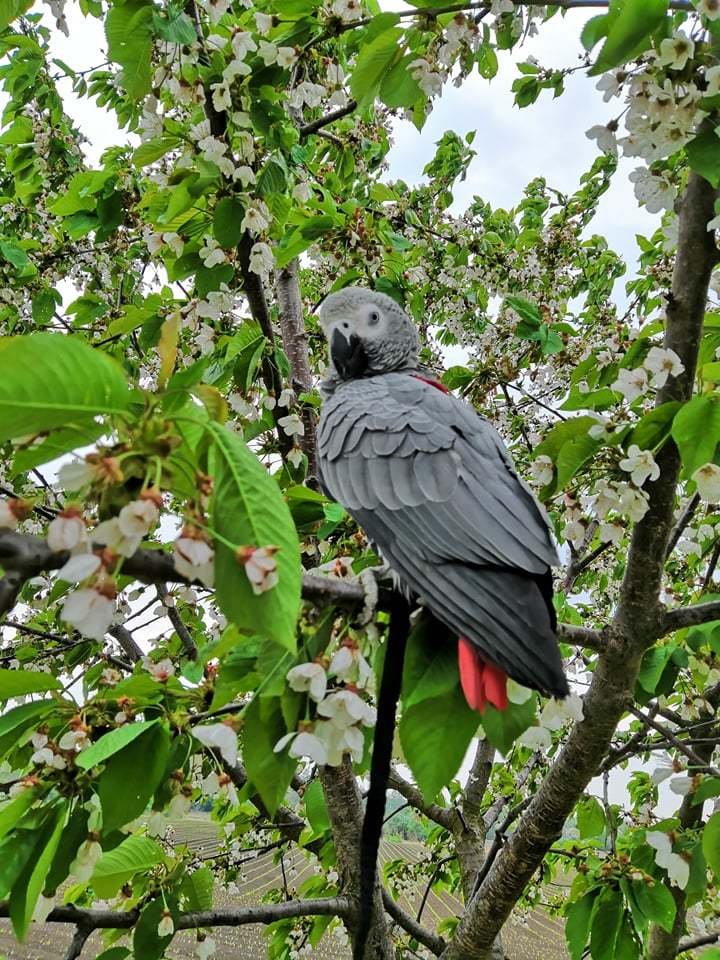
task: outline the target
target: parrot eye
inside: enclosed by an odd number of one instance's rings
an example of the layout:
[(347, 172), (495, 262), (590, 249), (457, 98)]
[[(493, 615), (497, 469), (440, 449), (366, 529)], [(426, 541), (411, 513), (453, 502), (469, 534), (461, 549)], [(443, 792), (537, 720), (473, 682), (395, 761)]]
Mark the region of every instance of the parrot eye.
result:
[(378, 311), (373, 310), (369, 315), (368, 321), (370, 326), (374, 326), (378, 324), (380, 320), (380, 315)]

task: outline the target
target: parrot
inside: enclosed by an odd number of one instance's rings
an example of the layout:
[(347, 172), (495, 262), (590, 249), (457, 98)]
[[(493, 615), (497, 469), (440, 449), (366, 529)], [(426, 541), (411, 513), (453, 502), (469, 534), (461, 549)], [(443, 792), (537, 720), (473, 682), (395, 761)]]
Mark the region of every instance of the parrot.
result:
[(458, 662), (462, 690), (470, 707), (482, 713), (489, 704), (500, 710), (508, 708), (507, 680), (562, 699), (569, 691), (557, 642), (551, 568), (559, 563), (547, 517), (528, 486), (519, 478), (509, 453), (493, 425), (420, 366), (418, 330), (400, 305), (386, 294), (353, 285), (328, 295), (320, 306), (319, 321), (330, 346), (329, 374), (321, 386), (324, 399), (317, 437), (319, 479), (325, 494), (343, 506), (364, 531), (408, 595), (415, 598), (458, 637)]
[(392, 572), (400, 589), (392, 592), (388, 641), (379, 694), (368, 791), (360, 841), (360, 899), (352, 960), (364, 960), (373, 919), (374, 889), (406, 642), (410, 626), (410, 600), (418, 601), (457, 638), (460, 684), (469, 707), (483, 714), (489, 705), (501, 711), (509, 708), (507, 677), (524, 686), (562, 699), (569, 691), (557, 642), (551, 568), (559, 562), (547, 519), (531, 491), (519, 477), (509, 453), (493, 426), (420, 365), (418, 330), (398, 302), (383, 293), (353, 286), (329, 294), (320, 305), (319, 320), (330, 347), (329, 374), (321, 385), (323, 404), (317, 433), (318, 479), (326, 495), (342, 505), (362, 528)]

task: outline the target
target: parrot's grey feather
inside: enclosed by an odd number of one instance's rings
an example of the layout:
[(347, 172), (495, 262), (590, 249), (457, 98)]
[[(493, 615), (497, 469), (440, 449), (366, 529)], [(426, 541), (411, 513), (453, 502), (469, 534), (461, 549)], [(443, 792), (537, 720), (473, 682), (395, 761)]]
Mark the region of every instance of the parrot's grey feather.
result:
[(465, 404), (406, 370), (342, 382), (325, 402), (319, 433), (320, 468), (324, 489), (352, 513), (406, 586), (423, 599), (442, 622), (477, 645), (487, 658), (525, 685), (560, 694), (566, 688), (547, 602), (535, 579), (546, 575), (557, 559), (546, 519), (529, 489), (517, 476), (513, 463), (493, 427)]

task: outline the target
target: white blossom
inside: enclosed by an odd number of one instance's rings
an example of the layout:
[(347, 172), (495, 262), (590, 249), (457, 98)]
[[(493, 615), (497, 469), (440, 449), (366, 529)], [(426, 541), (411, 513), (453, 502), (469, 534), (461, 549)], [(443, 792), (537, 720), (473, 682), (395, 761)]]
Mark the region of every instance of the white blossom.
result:
[(533, 460), (528, 468), (531, 477), (539, 486), (546, 486), (552, 482), (554, 475), (554, 467), (551, 458), (545, 455), (540, 455)]
[(96, 468), (85, 460), (74, 460), (63, 464), (58, 471), (58, 481), (64, 490), (78, 492), (90, 486), (96, 477)]
[(226, 255), (215, 239), (211, 237), (205, 237), (204, 246), (199, 250), (199, 255), (205, 267), (210, 268), (226, 261)]
[(702, 499), (710, 503), (716, 503), (720, 502), (720, 467), (712, 463), (706, 463), (697, 469), (693, 474), (691, 479), (696, 483), (698, 493)]
[(163, 912), (157, 928), (157, 933), (160, 938), (172, 935), (174, 932), (174, 925), (171, 913), (167, 910)]
[(410, 63), (407, 68), (423, 92), (429, 97), (434, 97), (441, 93), (443, 80), (441, 74), (434, 70), (427, 60), (423, 58), (418, 58)]
[(660, 53), (659, 60), (662, 65), (677, 70), (683, 70), (686, 65), (688, 60), (694, 56), (695, 47), (694, 42), (681, 31), (677, 31), (671, 38), (667, 38), (661, 41), (660, 46)]
[(644, 203), (649, 213), (658, 213), (663, 209), (672, 210), (677, 194), (677, 188), (663, 175), (652, 174), (646, 167), (639, 167), (629, 174), (629, 180), (634, 183), (634, 193), (640, 203)]
[(327, 761), (327, 749), (321, 740), (311, 732), (304, 730), (299, 732), (292, 732), (285, 735), (275, 744), (274, 752), (279, 752), (289, 745), (288, 753), (291, 757), (300, 758), (306, 757), (318, 764), (324, 765)]
[(609, 522), (602, 522), (599, 526), (598, 532), (601, 543), (610, 543), (614, 546), (618, 545), (624, 534), (624, 529), (620, 524)]
[(84, 883), (90, 880), (96, 864), (101, 857), (103, 853), (101, 845), (94, 839), (88, 838), (79, 848), (69, 868), (70, 873), (79, 883)]
[(198, 580), (208, 587), (214, 586), (214, 550), (206, 541), (181, 535), (175, 542), (173, 558), (175, 567), (178, 572), (190, 580)]
[(77, 583), (87, 579), (97, 573), (100, 569), (102, 565), (100, 558), (95, 553), (81, 553), (73, 556), (59, 569), (57, 575), (61, 579), (73, 583)]
[(684, 365), (675, 351), (654, 346), (650, 350), (643, 363), (646, 370), (653, 374), (651, 384), (659, 388), (663, 387), (669, 377), (676, 377), (684, 371)]
[(295, 469), (299, 468), (303, 461), (304, 455), (302, 449), (298, 446), (294, 446), (287, 455), (287, 459)]
[(327, 673), (321, 664), (314, 662), (307, 662), (294, 667), (287, 673), (287, 678), (290, 688), (299, 692), (308, 692), (310, 697), (318, 703), (324, 699), (327, 687)]
[(349, 753), (353, 762), (359, 762), (363, 759), (365, 741), (362, 729), (357, 725), (351, 725), (342, 727), (331, 721), (321, 721), (315, 724), (315, 734), (325, 747), (327, 759), (326, 763), (331, 766), (339, 766), (343, 761), (343, 757)]
[[(257, 45), (252, 34), (247, 31), (238, 30), (232, 35), (231, 45), (236, 58), (244, 59), (248, 52), (253, 52), (257, 50)], [(257, 22), (257, 17), (265, 18), (265, 14), (256, 14), (256, 24)], [(266, 31), (258, 28), (260, 33), (265, 33)], [(269, 16), (267, 19), (272, 20)]]
[(617, 126), (614, 121), (607, 125), (595, 125), (587, 130), (585, 135), (588, 139), (595, 140), (599, 149), (605, 153), (617, 156), (618, 150), (618, 145), (616, 135)]
[(121, 509), (118, 518), (118, 525), (120, 530), (126, 537), (145, 536), (159, 518), (159, 511), (157, 505), (149, 498), (143, 498), (127, 504)]
[(696, 8), (699, 13), (710, 20), (717, 20), (720, 16), (720, 0), (695, 0)]
[(169, 658), (164, 658), (156, 662), (145, 656), (142, 661), (143, 665), (153, 678), (159, 682), (164, 683), (175, 674), (175, 666)]
[(642, 490), (628, 483), (620, 483), (617, 487), (619, 498), (618, 507), (618, 511), (635, 522), (637, 522), (642, 519), (649, 508), (647, 494)]
[(626, 400), (631, 401), (644, 394), (648, 388), (648, 381), (647, 372), (642, 368), (638, 368), (634, 370), (629, 370), (626, 368), (621, 368), (618, 372), (618, 376), (616, 380), (612, 385), (612, 389), (618, 391), (624, 396)]
[(622, 90), (625, 77), (625, 73), (607, 73), (601, 77), (596, 85), (596, 89), (603, 92), (603, 101), (608, 102), (614, 97), (619, 95)]
[(329, 665), (328, 672), (332, 675), (337, 677), (344, 682), (353, 682), (361, 689), (367, 686), (373, 675), (372, 669), (357, 645), (351, 644), (344, 644), (334, 654)]
[(266, 276), (274, 269), (274, 256), (268, 244), (260, 242), (253, 245), (250, 252), (249, 269), (255, 273), (262, 276)]
[(106, 546), (123, 557), (131, 557), (139, 548), (142, 541), (142, 535), (135, 535), (129, 536), (122, 531), (118, 517), (113, 517), (101, 523), (93, 529), (92, 534), (93, 542)]
[(327, 91), (324, 85), (313, 83), (309, 81), (303, 81), (295, 87), (290, 96), (290, 103), (293, 108), (299, 109), (306, 105), (311, 108), (319, 107)]
[(262, 59), (265, 66), (269, 66), (273, 64), (277, 61), (278, 49), (274, 43), (264, 40), (260, 40), (258, 50), (258, 56)]
[(345, 689), (331, 694), (318, 705), (318, 715), (329, 719), (338, 727), (348, 727), (360, 723), (366, 726), (373, 726), (375, 722), (375, 711), (361, 698), (351, 690)]
[(52, 551), (59, 552), (75, 549), (86, 544), (88, 540), (87, 528), (84, 520), (77, 510), (71, 508), (62, 512), (49, 523), (47, 534), (48, 545)]
[(665, 869), (672, 883), (682, 889), (686, 888), (689, 878), (689, 864), (680, 856), (672, 851), (672, 843), (668, 834), (658, 831), (647, 831), (646, 836), (646, 841), (655, 851), (655, 861), (657, 865)]
[(209, 960), (216, 952), (217, 947), (215, 941), (210, 937), (205, 937), (205, 939), (201, 941), (196, 945), (195, 952), (198, 960)]
[(232, 727), (224, 723), (217, 723), (192, 727), (192, 733), (194, 737), (206, 746), (217, 749), (224, 760), (233, 767), (237, 763), (238, 747), (237, 734)]
[(293, 65), (297, 59), (297, 53), (293, 47), (285, 46), (281, 46), (277, 48), (277, 64), (284, 69), (288, 69), (293, 66)]
[(76, 628), (82, 635), (91, 639), (102, 640), (112, 623), (115, 612), (115, 600), (93, 588), (81, 588), (70, 593), (65, 600), (60, 615), (62, 619)]
[(254, 594), (258, 595), (273, 589), (278, 583), (277, 561), (275, 559), (275, 555), (280, 548), (268, 545), (263, 547), (240, 547), (236, 554), (238, 561), (243, 565)]
[(656, 481), (660, 474), (660, 469), (655, 460), (651, 450), (642, 450), (637, 444), (632, 444), (627, 451), (627, 457), (621, 460), (619, 464), (620, 468), (631, 475), (631, 480), (638, 487), (642, 487), (647, 480)]
[(248, 230), (251, 234), (256, 235), (265, 231), (271, 223), (271, 215), (265, 203), (261, 200), (256, 199), (251, 202), (246, 209), (241, 224), (241, 230)]
[(550, 732), (547, 728), (540, 726), (531, 726), (519, 737), (517, 742), (533, 750), (547, 751), (552, 744), (552, 738)]
[(290, 414), (277, 420), (278, 424), (287, 436), (304, 436), (304, 425), (302, 420), (298, 414)]
[(361, 18), (363, 13), (360, 0), (333, 0), (331, 9), (333, 14), (345, 21), (353, 21)]

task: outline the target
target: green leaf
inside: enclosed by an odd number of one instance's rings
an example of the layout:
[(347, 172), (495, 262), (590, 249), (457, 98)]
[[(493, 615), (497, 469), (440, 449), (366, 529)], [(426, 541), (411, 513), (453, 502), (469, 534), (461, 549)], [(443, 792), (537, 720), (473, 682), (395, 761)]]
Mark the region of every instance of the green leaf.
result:
[(535, 450), (535, 456), (546, 455), (556, 464), (556, 472), (552, 483), (541, 492), (544, 498), (565, 487), (579, 469), (602, 446), (602, 442), (591, 437), (587, 431), (598, 422), (595, 418), (588, 416), (580, 416), (556, 424)]
[(706, 860), (712, 869), (716, 877), (720, 880), (720, 811), (712, 814), (707, 823), (703, 831), (702, 838), (702, 849)]
[[(0, 701), (33, 693), (60, 689), (60, 682), (52, 675), (36, 671), (10, 670), (1, 670), (0, 675)], [(0, 384), (0, 393), (3, 388)]]
[(13, 829), (18, 822), (32, 805), (38, 797), (38, 791), (34, 788), (26, 788), (18, 796), (0, 805), (0, 839), (2, 839), (9, 831)]
[(628, 61), (645, 48), (650, 37), (663, 23), (668, 9), (668, 0), (625, 0), (617, 15), (611, 17), (606, 41), (600, 51), (597, 61), (589, 72), (589, 76), (595, 76)]
[(579, 833), (582, 839), (598, 837), (605, 833), (606, 825), (606, 819), (604, 809), (598, 800), (594, 797), (584, 797), (579, 802), (576, 808), (576, 814)]
[(193, 23), (189, 16), (179, 8), (173, 9), (170, 5), (167, 10), (167, 19), (154, 13), (153, 20), (153, 25), (158, 35), (172, 44), (189, 45), (197, 41), (198, 37)]
[(534, 693), (522, 704), (509, 703), (505, 710), (500, 711), (491, 705), (487, 706), (482, 716), (481, 721), (487, 738), (503, 755), (507, 755), (516, 739), (532, 725), (535, 719), (537, 697)]
[(113, 175), (112, 170), (88, 170), (74, 175), (70, 180), (64, 193), (48, 205), (49, 210), (56, 215), (66, 217), (81, 211), (94, 210), (97, 204), (97, 195), (103, 191), (107, 182)]
[(151, 86), (153, 36), (152, 31), (153, 5), (142, 0), (128, 0), (110, 7), (105, 22), (105, 31), (108, 44), (108, 57), (123, 68), (118, 79), (130, 98), (137, 101), (150, 92)]
[(161, 937), (158, 934), (158, 926), (165, 910), (164, 898), (158, 896), (147, 903), (143, 908), (133, 934), (133, 956), (139, 960), (158, 960), (165, 956), (165, 952), (175, 933)]
[[(433, 800), (444, 786), (448, 784), (457, 773), (470, 743), (477, 730), (480, 716), (469, 708), (458, 683), (451, 691), (441, 696), (424, 700), (404, 711), (399, 727), (399, 734), (405, 758), (424, 797), (429, 801)], [(447, 730), (452, 730), (452, 737), (448, 737)]]
[(212, 522), (214, 529), (233, 545), (257, 547), (272, 545), (279, 547), (276, 555), (278, 582), (274, 588), (259, 595), (254, 594), (242, 564), (237, 560), (234, 551), (218, 540), (216, 544), (215, 568), (218, 605), (226, 616), (241, 629), (261, 634), (291, 651), (295, 650), (295, 631), (300, 602), (301, 564), (297, 533), (288, 507), (276, 483), (242, 440), (219, 424), (209, 423), (208, 428), (214, 439), (214, 491), (212, 503)]
[(607, 36), (610, 18), (608, 14), (602, 14), (591, 18), (587, 21), (581, 32), (581, 42), (586, 51), (590, 52), (593, 48), (603, 37)]
[(674, 417), (682, 405), (679, 401), (671, 401), (662, 404), (643, 416), (632, 432), (629, 444), (636, 444), (643, 450), (656, 448), (667, 439), (671, 432)]
[(216, 204), (213, 221), (213, 234), (220, 246), (227, 249), (236, 247), (239, 243), (242, 235), (241, 223), (244, 215), (244, 208), (236, 199), (229, 197), (224, 197)]
[(140, 168), (154, 162), (164, 156), (173, 149), (180, 145), (182, 141), (175, 137), (164, 136), (147, 140), (134, 150), (132, 159), (134, 164)]
[(676, 913), (676, 905), (672, 894), (664, 884), (657, 879), (651, 886), (641, 880), (633, 880), (631, 889), (638, 907), (649, 922), (657, 924), (668, 932), (672, 931)]
[(16, 269), (21, 270), (28, 266), (30, 261), (24, 249), (15, 243), (8, 241), (0, 241), (0, 252), (6, 261), (12, 264)]
[(97, 782), (97, 790), (101, 803), (103, 818), (103, 828), (106, 832), (123, 826), (142, 814), (145, 810), (150, 799), (164, 777), (170, 745), (168, 729), (162, 725), (154, 725), (109, 759)]
[(350, 79), (350, 87), (354, 98), (361, 109), (370, 104), (378, 93), (380, 87), (399, 54), (398, 42), (403, 35), (403, 31), (394, 27), (386, 29), (366, 45), (362, 46)]
[(445, 642), (438, 642), (437, 626), (424, 619), (418, 623), (409, 636), (403, 671), (402, 690), (402, 700), (404, 709), (408, 709), (417, 703), (452, 692), (458, 684), (457, 642), (445, 636)]
[(716, 189), (720, 184), (720, 139), (714, 130), (705, 130), (687, 143), (685, 149), (690, 167), (704, 178)]
[(32, 299), (32, 316), (34, 321), (39, 324), (48, 324), (53, 317), (58, 305), (62, 303), (62, 299), (59, 293), (53, 288), (45, 288), (37, 292)]
[(638, 679), (640, 686), (649, 693), (654, 693), (667, 666), (676, 648), (672, 643), (661, 646), (656, 646), (646, 650), (642, 659)]
[(121, 726), (104, 735), (76, 757), (76, 766), (88, 770), (97, 765), (102, 763), (110, 757), (123, 749), (138, 737), (157, 724), (158, 720), (128, 723)]
[(614, 960), (615, 947), (623, 916), (623, 900), (618, 890), (606, 889), (601, 894), (591, 922), (590, 953), (592, 960)]
[(415, 54), (408, 54), (392, 66), (382, 79), (379, 90), (379, 99), (390, 108), (411, 108), (420, 100), (425, 98), (423, 91), (408, 69), (409, 63), (416, 59)]
[(538, 307), (530, 301), (518, 296), (506, 296), (505, 303), (511, 307), (518, 315), (523, 323), (530, 329), (538, 329), (543, 321)]
[(132, 397), (120, 367), (107, 356), (74, 336), (45, 333), (35, 333), (28, 336), (10, 337), (0, 342), (0, 440), (47, 431), (82, 418), (89, 420), (100, 414), (122, 413), (126, 410)]
[(213, 903), (214, 878), (211, 870), (207, 867), (203, 866), (184, 876), (179, 892), (187, 899), (187, 909), (192, 912), (211, 910)]
[(104, 853), (96, 864), (91, 880), (91, 885), (100, 898), (108, 899), (114, 896), (123, 884), (136, 874), (144, 872), (163, 861), (164, 855), (160, 846), (149, 838), (140, 836), (130, 836), (116, 847)]
[(329, 830), (330, 826), (329, 816), (321, 784), (319, 780), (313, 780), (307, 788), (303, 797), (307, 818), (315, 834), (320, 835)]
[(272, 816), (282, 802), (297, 766), (296, 761), (285, 752), (274, 753), (275, 744), (287, 732), (282, 713), (280, 698), (255, 696), (243, 713), (243, 757), (249, 778), (257, 790), (263, 802)]
[(43, 827), (42, 833), (32, 858), (14, 886), (10, 898), (10, 915), (15, 934), (19, 941), (24, 941), (36, 904), (44, 886), (45, 880), (62, 837), (67, 811), (67, 802), (63, 801), (55, 809)]
[(571, 960), (581, 960), (587, 943), (594, 904), (598, 891), (592, 889), (580, 899), (569, 906), (566, 915), (565, 934)]

